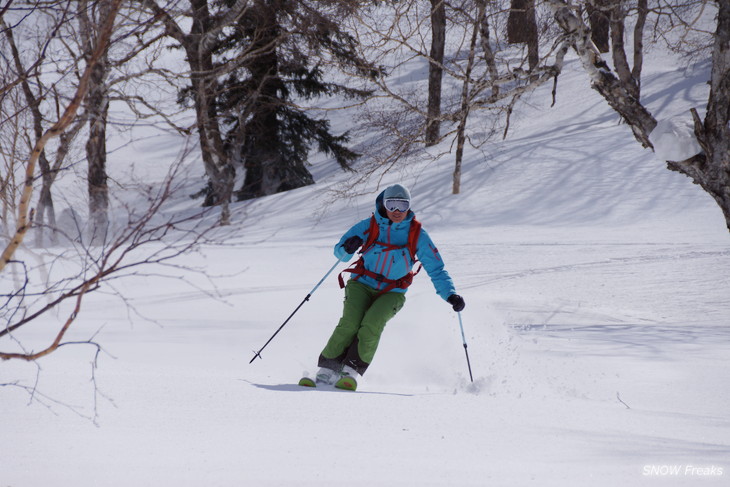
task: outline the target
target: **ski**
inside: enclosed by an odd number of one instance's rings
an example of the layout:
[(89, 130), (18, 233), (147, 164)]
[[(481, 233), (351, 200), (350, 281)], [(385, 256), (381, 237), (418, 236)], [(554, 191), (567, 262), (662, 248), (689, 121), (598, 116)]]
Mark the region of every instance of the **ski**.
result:
[(357, 387), (357, 382), (354, 377), (347, 375), (343, 375), (335, 384), (335, 388), (351, 391), (356, 391)]
[(357, 382), (352, 376), (343, 376), (334, 384), (328, 384), (316, 381), (308, 377), (304, 377), (299, 380), (298, 386), (310, 388), (321, 388), (332, 390), (333, 388), (348, 391), (356, 391), (357, 387)]

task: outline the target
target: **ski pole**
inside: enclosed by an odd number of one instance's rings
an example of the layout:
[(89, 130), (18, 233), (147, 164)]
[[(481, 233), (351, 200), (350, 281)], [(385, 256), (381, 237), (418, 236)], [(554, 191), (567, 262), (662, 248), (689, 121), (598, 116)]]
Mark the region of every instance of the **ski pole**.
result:
[(338, 259), (336, 263), (332, 266), (322, 278), (307, 295), (304, 299), (296, 308), (276, 331), (263, 346), (260, 350), (257, 351), (249, 363), (251, 364), (257, 358), (261, 358), (260, 354), (266, 347), (283, 328), (304, 304), (304, 303), (308, 301), (312, 295), (319, 287), (341, 261)]
[(471, 382), (474, 383), (473, 379), (471, 367), (469, 357), (466, 340), (464, 332), (462, 319), (461, 312), (458, 312), (459, 322), (464, 349), (465, 351), (468, 368)]

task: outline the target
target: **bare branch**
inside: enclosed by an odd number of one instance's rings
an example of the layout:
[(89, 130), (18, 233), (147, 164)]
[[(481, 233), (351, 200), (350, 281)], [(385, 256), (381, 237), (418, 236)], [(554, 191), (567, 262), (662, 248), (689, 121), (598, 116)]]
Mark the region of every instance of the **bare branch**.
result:
[(49, 140), (60, 135), (73, 121), (81, 103), (87, 92), (89, 79), (93, 68), (97, 61), (102, 57), (108, 46), (109, 40), (113, 31), (114, 20), (123, 0), (112, 0), (109, 16), (105, 20), (96, 42), (95, 50), (91, 55), (74, 96), (57, 122), (43, 134), (41, 138), (37, 140), (26, 168), (25, 181), (18, 208), (18, 216), (16, 230), (9, 243), (0, 256), (0, 273), (3, 270), (23, 241), (31, 223), (30, 214), (30, 200), (32, 195), (36, 164), (45, 146)]
[(553, 11), (555, 19), (562, 29), (581, 60), (584, 69), (588, 74), (591, 80), (591, 86), (603, 96), (612, 108), (622, 116), (630, 126), (637, 140), (645, 147), (653, 147), (648, 137), (657, 123), (651, 114), (632, 94), (627, 91), (626, 87), (612, 72), (601, 56), (600, 52), (591, 39), (590, 30), (582, 20), (565, 0), (549, 0), (548, 2)]
[[(131, 207), (128, 225), (102, 247), (88, 247), (81, 243), (79, 260), (83, 265), (76, 276), (70, 276), (51, 284), (42, 294), (48, 295), (66, 287), (56, 297), (20, 319), (0, 330), (0, 337), (10, 336), (20, 328), (36, 321), (42, 316), (59, 307), (62, 302), (73, 300), (74, 306), (50, 344), (39, 351), (0, 352), (0, 359), (36, 360), (53, 352), (69, 342), (64, 342), (64, 338), (81, 311), (83, 300), (87, 294), (101, 288), (103, 284), (111, 280), (139, 274), (138, 268), (167, 264), (196, 248), (208, 238), (208, 234), (217, 227), (217, 223), (208, 224), (205, 216), (209, 211), (203, 210), (196, 214), (174, 215), (163, 217), (162, 208), (178, 190), (176, 186), (182, 165), (182, 158), (172, 170), (159, 189), (152, 193), (149, 206), (142, 214), (136, 215)], [(28, 290), (24, 288), (7, 297), (5, 307), (14, 299), (17, 305), (28, 296)], [(139, 252), (143, 247), (150, 249), (145, 252)]]

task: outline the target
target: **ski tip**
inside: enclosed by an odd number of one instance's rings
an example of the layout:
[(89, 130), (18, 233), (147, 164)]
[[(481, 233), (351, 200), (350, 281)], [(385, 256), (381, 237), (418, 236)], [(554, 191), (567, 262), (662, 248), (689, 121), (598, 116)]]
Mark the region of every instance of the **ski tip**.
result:
[(303, 377), (298, 383), (299, 386), (306, 387), (316, 388), (316, 384), (315, 381), (310, 378), (306, 377)]
[(357, 381), (353, 377), (349, 376), (344, 376), (335, 383), (335, 387), (339, 389), (351, 391), (356, 391), (357, 387)]

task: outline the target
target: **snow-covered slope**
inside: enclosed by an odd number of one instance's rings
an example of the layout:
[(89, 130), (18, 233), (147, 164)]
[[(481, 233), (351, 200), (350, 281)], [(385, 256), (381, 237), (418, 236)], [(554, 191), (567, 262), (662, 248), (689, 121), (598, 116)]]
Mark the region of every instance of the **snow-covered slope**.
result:
[[(461, 195), (450, 195), (452, 157), (416, 164), (384, 178), (382, 185), (398, 181), (411, 187), (415, 211), (436, 242), (467, 305), (462, 315), (475, 382), (470, 382), (456, 313), (435, 294), (425, 272), (416, 278), (404, 310), (388, 324), (376, 359), (355, 393), (309, 390), (293, 386), (303, 372), (316, 370), (316, 358), (340, 315), (342, 295), (332, 274), (253, 365), (248, 361), (335, 262), (331, 247), (351, 224), (370, 214), (376, 193), (333, 201), (329, 192), (346, 186), (350, 175), (331, 171), (331, 161), (316, 162), (317, 185), (234, 206), (234, 224), (224, 246), (211, 246), (185, 258), (186, 265), (204, 267), (214, 280), (188, 276), (199, 288), (150, 275), (114, 283), (127, 302), (100, 292), (89, 297), (70, 337), (84, 341), (92, 336), (105, 348), (92, 371), (95, 350), (84, 345), (65, 347), (36, 364), (4, 363), (0, 369), (0, 384), (38, 385), (35, 397), (14, 385), (1, 388), (0, 484), (11, 486), (371, 486), (553, 486), (726, 485), (730, 474), (730, 330), (730, 251), (722, 214), (708, 195), (640, 148), (572, 61), (560, 79), (556, 106), (551, 109), (543, 89), (514, 117), (510, 137), (467, 152)], [(707, 66), (681, 70), (660, 62), (645, 68), (644, 98), (657, 118), (669, 118), (703, 103)], [(165, 147), (154, 153), (152, 142), (124, 149), (142, 163), (175, 157), (174, 141), (167, 138)], [(26, 337), (26, 347), (41, 346), (44, 335)]]

